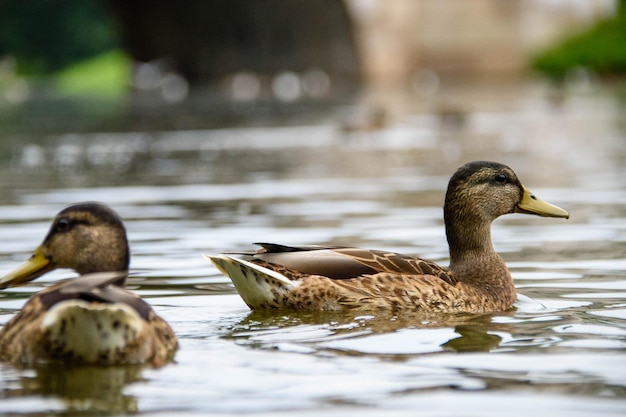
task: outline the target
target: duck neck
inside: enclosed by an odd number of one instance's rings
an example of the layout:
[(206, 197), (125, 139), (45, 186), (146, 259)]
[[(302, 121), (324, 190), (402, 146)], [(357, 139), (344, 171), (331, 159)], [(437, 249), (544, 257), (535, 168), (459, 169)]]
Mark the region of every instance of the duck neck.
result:
[(459, 281), (485, 291), (491, 292), (495, 291), (509, 293), (514, 287), (510, 272), (502, 259), (494, 250), (491, 239), (491, 221), (472, 213), (455, 212), (445, 211), (444, 216), (446, 228), (446, 232), (450, 253), (450, 270)]
[(491, 241), (491, 236), (490, 223), (479, 219), (461, 219), (445, 216), (446, 235), (450, 250), (451, 264), (461, 262), (470, 257), (483, 256), (490, 254), (496, 254)]
[[(127, 240), (124, 234), (118, 237), (106, 241), (106, 244), (90, 245), (83, 247), (79, 256), (71, 263), (66, 260), (66, 265), (60, 264), (59, 266), (64, 267), (64, 266), (72, 268), (81, 275), (100, 272), (111, 272), (128, 271), (130, 260), (130, 254)], [(125, 286), (125, 279), (121, 279), (114, 282), (115, 285)]]

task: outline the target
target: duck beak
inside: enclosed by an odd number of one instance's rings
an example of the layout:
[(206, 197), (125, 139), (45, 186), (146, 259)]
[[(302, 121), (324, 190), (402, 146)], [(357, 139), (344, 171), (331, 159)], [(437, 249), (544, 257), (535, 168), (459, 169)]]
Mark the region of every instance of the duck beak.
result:
[(28, 260), (24, 264), (0, 279), (0, 289), (21, 285), (34, 279), (55, 268), (55, 265), (44, 255), (42, 246), (39, 246)]
[(521, 200), (516, 207), (514, 213), (532, 214), (546, 217), (569, 218), (569, 213), (563, 209), (559, 207), (546, 202), (536, 197), (525, 187), (523, 187), (523, 195)]

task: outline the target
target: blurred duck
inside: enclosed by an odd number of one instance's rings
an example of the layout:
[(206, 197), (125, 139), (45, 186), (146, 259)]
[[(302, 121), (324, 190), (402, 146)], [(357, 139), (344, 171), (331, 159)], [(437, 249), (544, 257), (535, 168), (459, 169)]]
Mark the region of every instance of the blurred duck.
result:
[(177, 340), (170, 326), (156, 314), (148, 304), (136, 295), (124, 289), (127, 276), (130, 257), (125, 228), (121, 219), (111, 208), (99, 203), (80, 203), (66, 208), (57, 214), (50, 230), (42, 243), (22, 266), (0, 279), (0, 289), (26, 283), (56, 268), (70, 268), (82, 275), (45, 289), (31, 297), (20, 312), (0, 330), (0, 360), (17, 364), (54, 363), (111, 365), (144, 363), (159, 366), (171, 361), (178, 346)]
[(355, 108), (340, 121), (340, 131), (346, 135), (362, 133), (373, 132), (383, 129), (389, 124), (389, 115), (385, 108), (379, 105), (363, 105)]
[(348, 247), (323, 247), (313, 246), (295, 247), (269, 243), (260, 243), (261, 249), (255, 253), (223, 254), (208, 257), (220, 271), (231, 278), (241, 297), (251, 309), (281, 308), (315, 310), (341, 310), (346, 309), (367, 310), (380, 309), (396, 311), (406, 309), (428, 312), (454, 313), (459, 312), (482, 313), (503, 311), (511, 307), (516, 300), (516, 293), (511, 275), (503, 260), (494, 250), (491, 240), (491, 222), (500, 216), (509, 213), (522, 213), (550, 217), (569, 218), (568, 212), (537, 198), (523, 186), (512, 169), (499, 163), (479, 161), (468, 163), (458, 169), (450, 179), (444, 203), (444, 218), (450, 254), (450, 263), (448, 269), (415, 257), (389, 252)]
[(441, 126), (455, 129), (459, 129), (465, 126), (468, 120), (469, 110), (458, 100), (450, 98), (446, 98), (438, 101), (436, 105), (435, 112)]

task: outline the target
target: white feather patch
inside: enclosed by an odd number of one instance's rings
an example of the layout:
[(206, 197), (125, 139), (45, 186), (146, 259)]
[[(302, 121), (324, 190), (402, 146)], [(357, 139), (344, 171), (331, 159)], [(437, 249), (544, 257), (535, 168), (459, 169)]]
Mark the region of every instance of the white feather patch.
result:
[(230, 277), (240, 295), (249, 306), (253, 308), (272, 301), (275, 297), (276, 291), (291, 291), (301, 283), (296, 281), (292, 281), (277, 272), (242, 259), (227, 255), (221, 254), (222, 255), (209, 256), (205, 255), (205, 257), (212, 261), (217, 268), (226, 275)]
[(135, 310), (128, 306), (123, 304), (90, 303), (82, 300), (69, 300), (58, 303), (47, 312), (42, 322), (42, 328), (48, 330), (50, 339), (55, 345), (62, 348), (64, 352), (70, 353), (87, 362), (95, 362), (106, 356), (114, 355), (134, 341), (141, 332), (145, 323)]

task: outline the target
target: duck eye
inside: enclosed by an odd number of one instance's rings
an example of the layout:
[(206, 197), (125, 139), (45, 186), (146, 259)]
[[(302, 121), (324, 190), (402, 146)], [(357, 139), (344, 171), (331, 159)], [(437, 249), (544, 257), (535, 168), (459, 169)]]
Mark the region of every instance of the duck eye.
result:
[(56, 226), (56, 230), (59, 232), (64, 232), (69, 230), (71, 226), (70, 220), (64, 217), (59, 219)]
[(495, 180), (497, 183), (501, 184), (505, 184), (509, 182), (509, 180), (507, 176), (504, 174), (500, 173), (496, 175)]

